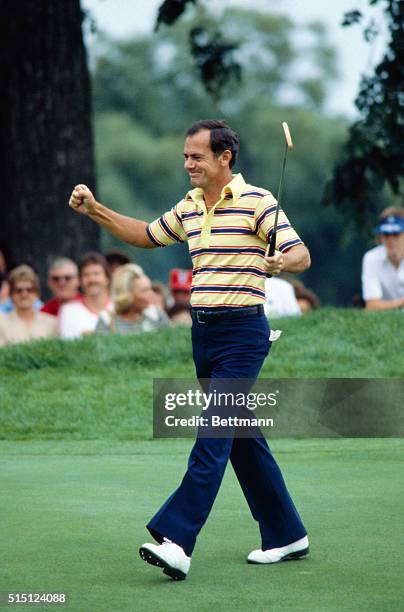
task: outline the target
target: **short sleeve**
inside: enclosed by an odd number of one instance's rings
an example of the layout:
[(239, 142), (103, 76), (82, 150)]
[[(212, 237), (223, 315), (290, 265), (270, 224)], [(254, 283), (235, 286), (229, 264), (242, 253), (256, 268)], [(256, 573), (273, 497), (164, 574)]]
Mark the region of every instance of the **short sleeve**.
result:
[(187, 236), (184, 230), (179, 210), (181, 202), (165, 213), (160, 217), (152, 222), (147, 227), (147, 233), (152, 242), (157, 246), (162, 247), (177, 243), (181, 243), (187, 240)]
[[(277, 202), (271, 193), (261, 199), (256, 207), (255, 220), (255, 232), (265, 243), (269, 243), (271, 237), (273, 232)], [(303, 242), (292, 226), (284, 211), (280, 208), (278, 218), (276, 241), (276, 249), (283, 252), (296, 245), (303, 244)]]

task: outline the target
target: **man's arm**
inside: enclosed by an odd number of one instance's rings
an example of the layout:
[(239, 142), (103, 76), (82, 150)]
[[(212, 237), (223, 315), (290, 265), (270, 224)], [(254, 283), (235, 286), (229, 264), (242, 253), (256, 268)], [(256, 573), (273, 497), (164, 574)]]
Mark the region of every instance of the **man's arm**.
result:
[(115, 212), (96, 201), (92, 193), (86, 185), (77, 185), (73, 191), (69, 201), (69, 206), (79, 213), (87, 216), (121, 240), (135, 246), (145, 248), (154, 248), (156, 246), (149, 237), (146, 231), (148, 224), (144, 221), (139, 220), (125, 216)]
[(279, 275), (281, 271), (296, 273), (302, 272), (309, 268), (311, 264), (311, 260), (309, 252), (306, 246), (302, 244), (297, 245), (292, 247), (285, 252), (276, 251), (272, 257), (265, 257), (264, 262), (264, 267), (266, 272), (274, 276)]
[(398, 309), (404, 308), (404, 297), (390, 300), (376, 299), (370, 299), (365, 301), (366, 307), (367, 310), (374, 311), (397, 310)]

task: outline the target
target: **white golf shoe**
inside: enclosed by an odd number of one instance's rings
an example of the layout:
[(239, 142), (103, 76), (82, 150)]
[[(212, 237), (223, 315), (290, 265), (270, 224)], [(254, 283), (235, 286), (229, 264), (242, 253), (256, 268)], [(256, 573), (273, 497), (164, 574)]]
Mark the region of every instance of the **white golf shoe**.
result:
[(182, 548), (178, 545), (166, 539), (160, 546), (152, 543), (146, 543), (141, 546), (139, 550), (139, 554), (144, 561), (155, 566), (162, 568), (164, 573), (171, 577), (172, 579), (177, 581), (185, 579), (190, 568), (191, 558), (187, 556)]
[(266, 564), (289, 560), (298, 559), (309, 554), (309, 544), (307, 536), (306, 536), (288, 545), (283, 547), (264, 550), (254, 550), (248, 555), (247, 562), (253, 564)]

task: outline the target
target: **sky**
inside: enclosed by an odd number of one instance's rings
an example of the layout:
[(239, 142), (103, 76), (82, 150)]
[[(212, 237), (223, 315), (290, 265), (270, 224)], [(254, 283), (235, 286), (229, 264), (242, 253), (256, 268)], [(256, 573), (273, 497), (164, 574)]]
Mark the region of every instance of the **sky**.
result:
[[(358, 91), (361, 75), (369, 73), (381, 59), (389, 36), (384, 29), (372, 44), (364, 43), (361, 25), (356, 25), (343, 29), (340, 24), (343, 14), (347, 11), (355, 9), (363, 10), (364, 14), (376, 17), (379, 24), (383, 23), (379, 5), (370, 11), (367, 0), (278, 0), (214, 0), (205, 0), (205, 5), (229, 7), (236, 4), (246, 8), (254, 8), (287, 15), (298, 24), (313, 21), (322, 21), (326, 26), (329, 33), (329, 39), (336, 49), (340, 79), (330, 88), (326, 110), (328, 114), (342, 114), (352, 118), (358, 115), (353, 102)], [(128, 38), (134, 34), (152, 34), (158, 8), (163, 0), (81, 0), (82, 7), (90, 11), (99, 29), (117, 39)]]

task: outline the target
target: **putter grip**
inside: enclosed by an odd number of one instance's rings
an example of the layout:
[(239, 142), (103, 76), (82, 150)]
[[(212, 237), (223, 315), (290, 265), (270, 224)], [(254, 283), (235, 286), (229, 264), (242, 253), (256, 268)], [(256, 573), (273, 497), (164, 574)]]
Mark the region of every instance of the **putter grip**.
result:
[[(276, 242), (276, 230), (271, 236), (267, 252), (267, 256), (271, 257), (273, 256), (275, 252)], [(267, 278), (271, 278), (273, 276), (269, 273), (267, 273), (266, 276)]]

